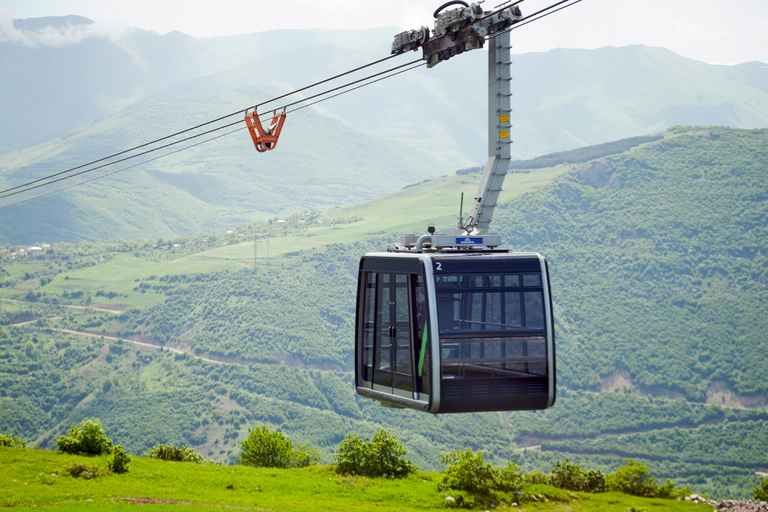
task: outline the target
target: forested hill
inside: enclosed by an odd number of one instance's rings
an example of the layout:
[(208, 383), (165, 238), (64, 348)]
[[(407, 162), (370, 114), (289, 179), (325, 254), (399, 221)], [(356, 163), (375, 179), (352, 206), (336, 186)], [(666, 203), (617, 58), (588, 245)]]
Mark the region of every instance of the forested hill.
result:
[(599, 389), (602, 381), (617, 373), (628, 372), (631, 384), (650, 394), (681, 395), (692, 401), (705, 401), (717, 388), (741, 397), (765, 401), (768, 390), (768, 337), (768, 294), (766, 276), (768, 269), (768, 144), (768, 130), (738, 131), (721, 128), (692, 130), (672, 129), (664, 140), (631, 151), (582, 164), (542, 190), (499, 208), (494, 224), (515, 249), (536, 249), (549, 257), (555, 274), (553, 294), (559, 306), (560, 382), (574, 389)]
[[(299, 442), (317, 445), (327, 457), (347, 431), (370, 433), (383, 426), (404, 440), (418, 466), (439, 467), (439, 453), (469, 445), (500, 465), (511, 459), (529, 471), (566, 458), (609, 471), (629, 456), (646, 462), (654, 474), (719, 498), (747, 496), (768, 466), (768, 378), (765, 374), (768, 324), (768, 264), (765, 245), (768, 213), (768, 130), (677, 127), (631, 148), (585, 162), (565, 153), (555, 168), (514, 170), (508, 177), (492, 227), (516, 250), (537, 250), (549, 258), (556, 318), (559, 391), (555, 407), (539, 413), (479, 414), (433, 417), (410, 411), (393, 411), (354, 396), (351, 384), (352, 329), (357, 259), (365, 251), (384, 248), (417, 219), (415, 209), (430, 205), (429, 219), (443, 229), (454, 225), (454, 208), (444, 208), (462, 187), (476, 187), (477, 175), (450, 176), (354, 207), (252, 225), (229, 234), (218, 233), (176, 239), (54, 245), (27, 257), (16, 247), (0, 248), (0, 323), (19, 325), (0, 328), (0, 429), (49, 446), (67, 427), (87, 417), (99, 417), (115, 439), (133, 453), (143, 453), (156, 442), (191, 443), (206, 456), (231, 462), (248, 427), (262, 423), (281, 429)], [(254, 242), (256, 233), (274, 232), (270, 246)], [(166, 346), (159, 352), (136, 342)]]

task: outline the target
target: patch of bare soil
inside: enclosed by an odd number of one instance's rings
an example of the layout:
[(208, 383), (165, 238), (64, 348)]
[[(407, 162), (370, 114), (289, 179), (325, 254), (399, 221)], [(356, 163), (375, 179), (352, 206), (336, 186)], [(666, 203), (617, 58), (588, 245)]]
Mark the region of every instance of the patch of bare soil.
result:
[(139, 504), (173, 504), (199, 507), (220, 508), (231, 510), (254, 511), (252, 510), (268, 511), (272, 509), (257, 508), (237, 506), (225, 505), (199, 504), (195, 504), (184, 501), (170, 499), (148, 498), (124, 497), (119, 500)]
[(144, 504), (184, 504), (189, 505), (189, 502), (184, 502), (177, 500), (168, 499), (148, 498), (125, 497), (120, 500), (125, 501), (133, 503)]
[(24, 315), (18, 317), (11, 321), (11, 325), (20, 325), (28, 323), (35, 322), (38, 318), (37, 316), (33, 315)]
[(130, 306), (126, 304), (103, 304), (92, 302), (88, 306), (94, 309), (107, 310), (117, 312), (123, 312)]

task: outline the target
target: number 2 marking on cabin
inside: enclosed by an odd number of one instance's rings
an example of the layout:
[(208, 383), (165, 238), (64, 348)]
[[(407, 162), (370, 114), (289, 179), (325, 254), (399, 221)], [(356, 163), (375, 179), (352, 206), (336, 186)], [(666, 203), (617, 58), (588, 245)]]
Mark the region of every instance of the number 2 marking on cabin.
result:
[(437, 272), (442, 270), (442, 266), (441, 262), (435, 262)]

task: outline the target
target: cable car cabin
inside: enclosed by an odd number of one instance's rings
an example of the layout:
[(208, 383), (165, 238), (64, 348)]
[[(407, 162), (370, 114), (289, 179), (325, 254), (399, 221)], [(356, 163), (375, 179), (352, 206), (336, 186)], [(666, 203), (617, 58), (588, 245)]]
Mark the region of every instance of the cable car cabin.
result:
[(446, 413), (545, 409), (555, 402), (555, 356), (553, 320), (547, 261), (540, 254), (485, 250), (429, 253), (413, 252), (370, 253), (361, 258), (359, 273), (355, 345), (356, 388), (359, 395), (381, 401), (386, 406), (413, 408), (435, 414)]

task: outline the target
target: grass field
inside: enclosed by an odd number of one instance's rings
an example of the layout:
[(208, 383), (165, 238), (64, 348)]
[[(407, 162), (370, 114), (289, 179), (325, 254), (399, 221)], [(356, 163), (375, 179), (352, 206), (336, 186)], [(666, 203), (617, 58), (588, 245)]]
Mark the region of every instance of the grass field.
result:
[[(336, 475), (331, 465), (288, 470), (234, 466), (206, 466), (189, 463), (174, 463), (133, 456), (128, 474), (107, 474), (86, 480), (69, 476), (64, 469), (76, 461), (105, 469), (109, 456), (92, 457), (69, 455), (50, 451), (16, 448), (0, 448), (0, 507), (36, 507), (48, 510), (135, 510), (136, 506), (146, 506), (154, 510), (178, 510), (184, 506), (199, 506), (241, 510), (309, 511), (391, 511), (445, 510), (448, 494), (437, 492), (438, 473), (416, 473), (403, 480), (370, 478)], [(629, 510), (668, 511), (704, 511), (712, 508), (683, 501), (639, 498), (618, 493), (593, 494), (569, 492), (547, 486), (533, 486), (523, 489), (524, 494), (537, 497), (513, 507), (514, 494), (505, 497), (505, 502), (494, 504), (500, 509), (538, 511), (589, 511), (622, 512)]]

